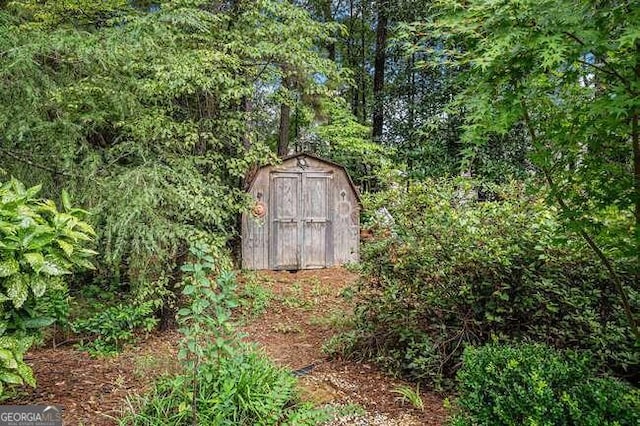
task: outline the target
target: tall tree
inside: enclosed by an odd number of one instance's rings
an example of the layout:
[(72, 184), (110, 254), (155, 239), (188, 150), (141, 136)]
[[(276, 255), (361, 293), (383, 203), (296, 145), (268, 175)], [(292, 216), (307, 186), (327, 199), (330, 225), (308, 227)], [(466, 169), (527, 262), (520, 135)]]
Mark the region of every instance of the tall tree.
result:
[(246, 199), (240, 181), (250, 166), (272, 160), (271, 147), (279, 128), (273, 117), (281, 103), (276, 89), (288, 78), (298, 93), (319, 96), (329, 93), (339, 76), (335, 66), (316, 49), (335, 29), (312, 19), (305, 11), (279, 0), (219, 2), (184, 0), (164, 1), (151, 10), (123, 0), (62, 2), (15, 0), (0, 11), (0, 153), (1, 168), (31, 184), (43, 182), (45, 195), (54, 197), (60, 186), (68, 187), (83, 204), (93, 210), (100, 252), (98, 272), (107, 280), (127, 283), (140, 298), (159, 300), (168, 293), (189, 240), (200, 239), (221, 247), (234, 233), (236, 215)]
[(373, 88), (373, 98), (374, 98), (372, 127), (374, 140), (378, 140), (382, 137), (384, 122), (384, 96), (385, 76), (387, 37), (388, 13), (389, 0), (378, 0), (377, 5), (376, 39)]
[(291, 100), (287, 99), (290, 93), (288, 79), (284, 78), (282, 83), (282, 87), (285, 97), (280, 106), (280, 113), (278, 137), (277, 153), (281, 158), (289, 154), (290, 127), (291, 119), (291, 105), (290, 107)]

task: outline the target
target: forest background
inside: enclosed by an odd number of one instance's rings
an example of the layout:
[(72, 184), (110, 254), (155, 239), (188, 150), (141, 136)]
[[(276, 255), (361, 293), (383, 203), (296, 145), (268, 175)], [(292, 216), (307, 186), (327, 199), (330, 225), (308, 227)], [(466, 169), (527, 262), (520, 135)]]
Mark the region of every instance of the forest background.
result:
[[(373, 359), (393, 370), (436, 387), (447, 387), (459, 369), (464, 347), (527, 341), (587, 354), (593, 374), (612, 374), (637, 384), (640, 225), (640, 9), (636, 1), (512, 1), (274, 0), (62, 1), (1, 0), (0, 11), (0, 170), (4, 184), (0, 273), (3, 289), (3, 334), (22, 337), (28, 330), (62, 322), (63, 313), (37, 310), (42, 297), (64, 299), (89, 285), (110, 293), (167, 328), (174, 318), (189, 250), (196, 241), (210, 245), (218, 270), (228, 268), (239, 243), (239, 214), (250, 207), (244, 183), (254, 169), (290, 152), (310, 151), (345, 165), (365, 196), (364, 227), (377, 230), (385, 226), (375, 212), (384, 206), (394, 218), (392, 233), (381, 232), (363, 248), (356, 329), (334, 345), (341, 355)], [(18, 237), (25, 212), (20, 202), (36, 210), (58, 233), (38, 246), (32, 242), (44, 229)], [(40, 197), (57, 201), (64, 208), (41, 211)], [(62, 221), (80, 235), (58, 232)], [(33, 256), (47, 244), (54, 247), (41, 258)], [(477, 194), (478, 202), (468, 202), (468, 193)], [(79, 272), (62, 281), (73, 268)]]

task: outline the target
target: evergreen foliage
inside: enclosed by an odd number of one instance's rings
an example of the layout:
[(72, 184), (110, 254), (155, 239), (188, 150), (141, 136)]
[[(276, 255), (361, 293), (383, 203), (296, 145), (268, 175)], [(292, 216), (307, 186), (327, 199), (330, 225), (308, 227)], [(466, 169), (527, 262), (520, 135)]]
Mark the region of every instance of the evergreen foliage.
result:
[(452, 425), (494, 424), (509, 425), (600, 425), (604, 424), (635, 425), (640, 421), (640, 392), (614, 379), (595, 377), (590, 369), (588, 360), (573, 353), (562, 353), (541, 345), (526, 345), (504, 346), (491, 344), (480, 348), (469, 347), (465, 350), (462, 367), (458, 374), (460, 394), (456, 406), (459, 411), (451, 421)]
[[(98, 273), (103, 279), (130, 285), (136, 299), (162, 305), (172, 296), (168, 283), (180, 281), (179, 265), (187, 252), (187, 241), (200, 240), (222, 248), (235, 234), (236, 216), (245, 205), (241, 179), (254, 164), (274, 161), (269, 151), (270, 133), (258, 127), (259, 118), (286, 95), (278, 88), (283, 78), (295, 79), (297, 94), (311, 98), (325, 95), (339, 76), (335, 67), (315, 51), (314, 42), (329, 37), (333, 28), (314, 21), (302, 10), (282, 1), (224, 2), (217, 8), (205, 1), (164, 1), (151, 8), (116, 0), (107, 2), (40, 3), (28, 0), (12, 2), (0, 9), (0, 78), (5, 82), (0, 89), (1, 158), (7, 171), (27, 181), (43, 181), (48, 195), (64, 186), (94, 212), (99, 252)], [(246, 99), (261, 106), (260, 112), (247, 111), (242, 108)]]

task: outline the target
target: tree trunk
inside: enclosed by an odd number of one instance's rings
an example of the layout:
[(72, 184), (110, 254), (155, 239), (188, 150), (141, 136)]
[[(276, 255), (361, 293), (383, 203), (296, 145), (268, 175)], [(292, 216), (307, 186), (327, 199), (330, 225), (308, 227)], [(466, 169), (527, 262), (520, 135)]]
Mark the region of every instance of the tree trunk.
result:
[(634, 158), (633, 160), (634, 166), (634, 181), (635, 203), (635, 219), (636, 233), (640, 234), (640, 140), (639, 117), (639, 112), (635, 111), (632, 118), (632, 138)]
[[(635, 216), (636, 238), (640, 240), (640, 130), (639, 126), (640, 114), (640, 110), (636, 107), (632, 114), (632, 123), (631, 136), (633, 147), (634, 180), (635, 206)], [(635, 76), (636, 82), (640, 81), (640, 63), (636, 63), (635, 70)], [(640, 42), (636, 42), (636, 57), (640, 56)], [(640, 246), (636, 248), (640, 250)]]
[[(333, 22), (334, 20), (332, 12), (332, 0), (324, 0), (324, 2), (322, 5), (322, 11), (325, 23)], [(336, 47), (335, 42), (329, 42), (327, 46), (328, 57), (331, 61), (335, 61)]]
[(388, 0), (379, 0), (378, 2), (376, 38), (375, 65), (373, 87), (374, 104), (373, 109), (373, 140), (380, 140), (383, 132), (384, 116), (383, 93), (384, 89), (385, 77), (386, 48), (387, 36), (387, 12)]
[[(346, 40), (347, 52), (347, 56), (345, 60), (347, 67), (352, 69), (356, 69), (357, 60), (355, 52), (356, 52), (355, 44), (353, 36), (355, 31), (354, 18), (354, 5), (353, 0), (349, 0), (349, 23), (348, 30), (349, 36)], [(350, 85), (350, 99), (351, 109), (354, 116), (358, 117), (358, 84)]]
[(408, 118), (409, 134), (412, 135), (415, 122), (415, 113), (416, 109), (415, 102), (416, 85), (415, 76), (415, 53), (412, 53), (408, 60), (408, 107)]
[(279, 135), (277, 154), (281, 157), (288, 155), (289, 151), (289, 140), (290, 118), (291, 107), (286, 103), (282, 103), (281, 106), (280, 116)]
[(361, 59), (360, 82), (360, 122), (365, 123), (367, 118), (366, 97), (367, 83), (366, 85), (368, 75), (366, 67), (366, 35), (365, 28), (367, 27), (366, 16), (366, 8), (365, 1), (361, 1)]

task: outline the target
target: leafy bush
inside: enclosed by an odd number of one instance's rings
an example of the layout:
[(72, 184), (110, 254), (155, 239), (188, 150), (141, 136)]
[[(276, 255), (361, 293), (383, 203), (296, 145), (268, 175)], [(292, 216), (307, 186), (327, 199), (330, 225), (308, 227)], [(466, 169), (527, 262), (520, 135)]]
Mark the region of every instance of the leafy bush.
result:
[(323, 110), (329, 115), (329, 120), (315, 128), (319, 140), (317, 145), (308, 147), (313, 151), (344, 165), (348, 170), (350, 176), (356, 184), (366, 190), (382, 187), (385, 181), (384, 176), (392, 167), (391, 157), (395, 151), (389, 146), (384, 146), (370, 141), (370, 128), (360, 123), (352, 113), (344, 100), (338, 98), (325, 101), (322, 105)]
[(54, 280), (41, 298), (26, 301), (24, 307), (25, 315), (16, 313), (16, 331), (20, 334), (31, 335), (35, 337), (34, 344), (38, 344), (48, 341), (52, 342), (54, 348), (60, 333), (63, 339), (71, 332), (70, 313), (70, 301), (71, 299), (66, 282), (59, 280)]
[(636, 425), (640, 420), (640, 392), (614, 379), (593, 377), (589, 367), (589, 359), (570, 353), (564, 354), (542, 345), (519, 345), (514, 347), (490, 344), (480, 348), (469, 347), (464, 351), (463, 366), (458, 373), (460, 395), (456, 404), (459, 411), (451, 422), (456, 425), (490, 424), (513, 425), (559, 425), (566, 424), (593, 425), (611, 424), (624, 425)]
[[(173, 300), (173, 287), (181, 281), (180, 265), (188, 254), (189, 241), (199, 240), (217, 248), (216, 252), (224, 253), (224, 247), (231, 234), (230, 229), (236, 214), (243, 205), (243, 191), (226, 186), (218, 177), (203, 172), (200, 168), (209, 167), (213, 169), (225, 159), (211, 157), (207, 160), (176, 159), (156, 167), (140, 167), (119, 171), (105, 183), (92, 202), (97, 205), (97, 217), (102, 223), (99, 229), (98, 242), (104, 249), (102, 259), (105, 268), (101, 271), (105, 279), (128, 283), (132, 294), (138, 302), (152, 301), (158, 309)], [(116, 200), (111, 193), (122, 193)], [(138, 185), (130, 185), (135, 180)]]
[(31, 369), (23, 360), (24, 355), (32, 343), (32, 339), (28, 337), (21, 337), (1, 336), (0, 341), (0, 397), (4, 392), (4, 384), (15, 385), (27, 384), (35, 388), (36, 383), (35, 378)]
[(84, 247), (92, 240), (94, 232), (88, 224), (82, 221), (87, 212), (80, 209), (72, 208), (67, 195), (63, 193), (64, 212), (59, 212), (53, 201), (36, 199), (40, 186), (27, 189), (15, 179), (0, 186), (0, 285), (3, 291), (2, 302), (4, 316), (0, 321), (0, 334), (14, 331), (22, 326), (18, 323), (17, 315), (26, 314), (21, 310), (27, 301), (40, 298), (47, 292), (48, 288), (59, 286), (61, 276), (68, 274), (74, 269), (94, 268), (89, 259), (96, 253)]
[(111, 355), (122, 349), (123, 345), (132, 341), (135, 336), (135, 332), (139, 330), (149, 332), (155, 327), (158, 321), (153, 315), (154, 309), (151, 301), (137, 305), (127, 304), (120, 304), (109, 307), (102, 305), (97, 306), (98, 313), (86, 319), (78, 319), (72, 323), (73, 331), (94, 339), (88, 344), (82, 344), (81, 348), (86, 350), (93, 355)]
[[(239, 305), (235, 291), (237, 286), (235, 276), (229, 272), (222, 272), (213, 283), (209, 277), (215, 271), (215, 260), (211, 254), (210, 248), (204, 244), (198, 242), (190, 250), (195, 257), (195, 262), (184, 264), (181, 269), (188, 274), (183, 281), (182, 294), (192, 300), (189, 306), (184, 307), (178, 311), (179, 330), (184, 336), (178, 355), (179, 359), (185, 364), (186, 368), (194, 371), (194, 375), (199, 375), (204, 373), (201, 368), (207, 369), (206, 361), (217, 361), (226, 356), (233, 354), (235, 342), (231, 320), (232, 309)], [(205, 376), (210, 377), (209, 372)]]
[(178, 311), (178, 320), (183, 337), (178, 355), (184, 369), (182, 374), (159, 382), (150, 394), (131, 402), (130, 413), (121, 418), (121, 424), (132, 425), (180, 425), (201, 424), (224, 425), (245, 425), (316, 424), (325, 419), (324, 413), (316, 411), (305, 405), (298, 406), (293, 403), (296, 395), (295, 380), (291, 374), (272, 365), (265, 356), (240, 345), (231, 323), (231, 310), (238, 306), (235, 277), (229, 272), (221, 273), (213, 283), (209, 277), (215, 269), (215, 260), (205, 244), (196, 244), (190, 249), (195, 261), (184, 264), (182, 270), (187, 274), (184, 279), (182, 293), (191, 303)]
[(61, 277), (75, 270), (93, 268), (89, 259), (96, 253), (85, 247), (93, 239), (94, 231), (83, 219), (86, 215), (85, 211), (72, 207), (67, 194), (63, 192), (62, 197), (63, 211), (59, 211), (53, 201), (36, 198), (41, 186), (26, 189), (21, 182), (14, 179), (0, 185), (0, 290), (0, 395), (4, 384), (28, 384), (34, 386), (35, 382), (30, 369), (23, 361), (23, 356), (33, 341), (31, 337), (44, 327), (51, 325), (66, 314), (64, 299), (50, 306), (46, 304), (57, 298), (57, 293), (66, 291), (66, 286)]
[[(396, 188), (366, 199), (368, 220), (374, 236), (362, 249), (362, 277), (358, 294), (357, 327), (351, 346), (342, 342), (343, 349), (352, 355), (374, 358), (390, 368), (422, 381), (439, 384), (454, 376), (464, 347), (469, 344), (480, 345), (495, 338), (505, 341), (518, 341), (525, 338), (563, 348), (581, 349), (590, 352), (602, 369), (612, 368), (616, 373), (632, 376), (638, 373), (639, 356), (609, 276), (579, 238), (570, 236), (559, 224), (554, 211), (546, 207), (538, 195), (529, 195), (518, 185), (490, 188), (496, 201), (476, 202), (469, 199), (473, 182), (463, 181), (429, 181)], [(631, 295), (631, 304), (638, 306), (638, 291), (633, 289), (634, 274), (630, 272), (620, 274)], [(617, 270), (634, 271), (619, 258)], [(385, 206), (392, 219), (378, 210)]]

